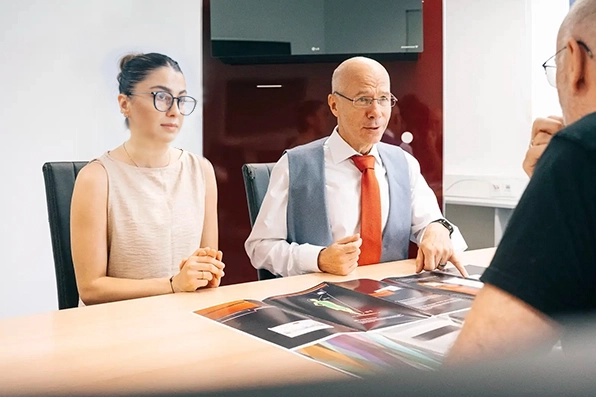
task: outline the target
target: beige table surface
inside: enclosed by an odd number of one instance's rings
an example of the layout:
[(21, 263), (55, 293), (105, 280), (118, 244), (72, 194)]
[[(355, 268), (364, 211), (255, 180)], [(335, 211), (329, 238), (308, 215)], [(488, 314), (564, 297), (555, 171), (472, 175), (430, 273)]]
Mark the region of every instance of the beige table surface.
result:
[[(274, 295), (299, 291), (313, 286), (322, 281), (342, 281), (360, 278), (379, 279), (390, 276), (408, 275), (414, 272), (414, 260), (407, 260), (358, 268), (348, 276), (335, 276), (321, 273), (233, 285), (190, 293), (166, 295), (52, 312), (23, 317), (0, 320), (0, 394), (77, 393), (118, 393), (180, 391), (203, 391), (344, 378), (348, 376), (279, 347), (236, 330), (198, 316), (192, 311), (238, 299), (261, 299)], [(487, 266), (494, 253), (494, 248), (464, 252), (464, 263)]]

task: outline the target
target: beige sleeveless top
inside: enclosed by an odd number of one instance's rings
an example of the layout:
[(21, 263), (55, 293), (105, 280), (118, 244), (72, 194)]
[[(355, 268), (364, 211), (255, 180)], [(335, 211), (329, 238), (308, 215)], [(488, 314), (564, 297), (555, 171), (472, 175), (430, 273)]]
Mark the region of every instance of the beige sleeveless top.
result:
[(138, 279), (168, 277), (179, 272), (179, 262), (193, 253), (200, 245), (204, 220), (205, 202), (205, 183), (199, 157), (184, 150), (180, 157), (164, 168), (139, 168), (114, 159), (108, 152), (98, 159), (107, 172), (108, 182), (107, 224), (108, 259), (107, 275), (112, 277)]

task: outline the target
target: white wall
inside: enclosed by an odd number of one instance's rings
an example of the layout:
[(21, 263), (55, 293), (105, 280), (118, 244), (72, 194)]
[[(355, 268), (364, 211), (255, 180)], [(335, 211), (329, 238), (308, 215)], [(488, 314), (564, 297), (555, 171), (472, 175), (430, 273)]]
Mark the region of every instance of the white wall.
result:
[(527, 136), (532, 122), (531, 103), (531, 29), (527, 0), (502, 0), (498, 2), (489, 2), (473, 0), (445, 0), (444, 63), (444, 174), (462, 174), (522, 176), (521, 162), (527, 145)]
[(532, 60), (532, 118), (541, 117), (545, 117), (549, 115), (560, 115), (561, 112), (556, 89), (547, 83), (542, 64), (557, 51), (556, 44), (556, 39), (559, 27), (569, 9), (569, 0), (530, 0), (532, 38), (531, 36)]
[(569, 0), (505, 0), (490, 3), (473, 0), (444, 0), (444, 188), (447, 217), (461, 226), (464, 236), (470, 236), (470, 246), (476, 248), (487, 246), (487, 241), (497, 241), (500, 237), (493, 222), (479, 222), (480, 219), (508, 212), (502, 208), (514, 208), (528, 181), (521, 166), (530, 138), (532, 120), (536, 118), (560, 113), (556, 90), (547, 83), (541, 64), (556, 51), (556, 37), (558, 28), (569, 8)]
[[(0, 179), (3, 185), (0, 200), (0, 220), (2, 224), (0, 235), (1, 268), (0, 287), (0, 318), (48, 311), (58, 308), (44, 188), (41, 167), (44, 162), (62, 160), (88, 160), (120, 144), (128, 136), (116, 103), (118, 59), (129, 51), (165, 53), (179, 62), (186, 77), (188, 92), (202, 102), (201, 21), (201, 1), (179, 0), (173, 6), (157, 0), (18, 0), (0, 0), (0, 51), (2, 58), (0, 65), (0, 106), (1, 112)], [(200, 102), (197, 111), (187, 118), (181, 135), (175, 145), (198, 153), (202, 152), (202, 106)]]
[[(459, 180), (476, 178), (489, 182), (496, 180), (507, 181), (516, 189), (508, 195), (516, 199), (520, 196), (527, 180), (521, 166), (529, 140), (532, 121), (537, 117), (560, 113), (556, 92), (546, 81), (541, 64), (555, 52), (555, 40), (558, 28), (569, 7), (568, 0), (503, 0), (488, 7), (486, 3), (473, 0), (446, 0), (444, 19), (444, 151), (446, 196), (450, 195), (449, 187)], [(486, 191), (487, 183), (478, 183), (476, 191), (466, 188), (466, 194), (481, 197)]]

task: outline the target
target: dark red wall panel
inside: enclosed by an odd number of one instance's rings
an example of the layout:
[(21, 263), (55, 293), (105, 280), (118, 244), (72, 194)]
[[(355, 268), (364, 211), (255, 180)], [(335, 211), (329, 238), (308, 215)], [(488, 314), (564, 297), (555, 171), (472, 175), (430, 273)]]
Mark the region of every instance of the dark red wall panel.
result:
[[(319, 100), (325, 102), (330, 89), (331, 74), (338, 63), (281, 64), (269, 65), (227, 65), (210, 56), (209, 0), (203, 0), (203, 81), (204, 85), (203, 110), (203, 154), (214, 164), (219, 190), (220, 249), (224, 252), (224, 261), (227, 266), (223, 284), (228, 284), (256, 280), (256, 273), (244, 251), (244, 242), (251, 231), (241, 170), (243, 163), (276, 161), (296, 136), (296, 115), (298, 106), (306, 100)], [(442, 112), (443, 88), (442, 47), (443, 49), (442, 0), (425, 0), (423, 4), (424, 50), (416, 61), (382, 61), (392, 78), (392, 91), (399, 100), (389, 125), (395, 137), (385, 136), (384, 140), (396, 144), (402, 144), (400, 137), (407, 130), (415, 137), (408, 148), (420, 162), (422, 172), (442, 205), (443, 121)], [(332, 114), (328, 112), (319, 120), (330, 133), (334, 125)], [(282, 84), (283, 89), (267, 88), (256, 89), (256, 85), (275, 85)]]

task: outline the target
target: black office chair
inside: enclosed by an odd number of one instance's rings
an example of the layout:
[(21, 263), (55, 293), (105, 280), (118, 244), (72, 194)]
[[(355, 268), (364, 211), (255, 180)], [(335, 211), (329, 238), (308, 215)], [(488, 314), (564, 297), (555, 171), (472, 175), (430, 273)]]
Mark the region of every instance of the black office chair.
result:
[(48, 211), (48, 217), (50, 229), (58, 295), (59, 310), (78, 307), (79, 296), (74, 271), (71, 252), (70, 229), (70, 215), (71, 201), (75, 180), (80, 171), (88, 162), (48, 162), (43, 165), (42, 169), (44, 178)]
[[(244, 164), (242, 170), (245, 186), (247, 198), (249, 214), (251, 223), (251, 227), (253, 226), (268, 188), (271, 171), (275, 163), (256, 163), (252, 164)], [(277, 276), (264, 269), (258, 269), (257, 271), (259, 280), (263, 280), (276, 278)]]

